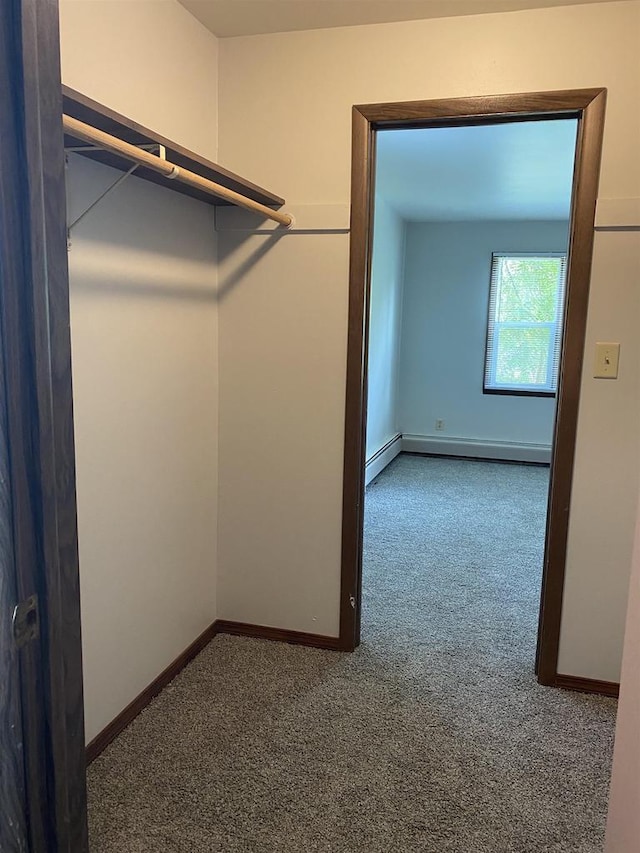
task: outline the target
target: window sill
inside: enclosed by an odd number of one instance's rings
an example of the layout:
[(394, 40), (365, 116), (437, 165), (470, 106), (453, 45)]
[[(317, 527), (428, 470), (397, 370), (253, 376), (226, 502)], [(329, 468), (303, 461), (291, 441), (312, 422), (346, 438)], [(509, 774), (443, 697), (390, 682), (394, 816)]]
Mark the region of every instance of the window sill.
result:
[(557, 396), (557, 392), (553, 391), (546, 391), (528, 390), (483, 388), (483, 394), (487, 395), (506, 396), (533, 397), (539, 397), (554, 398)]

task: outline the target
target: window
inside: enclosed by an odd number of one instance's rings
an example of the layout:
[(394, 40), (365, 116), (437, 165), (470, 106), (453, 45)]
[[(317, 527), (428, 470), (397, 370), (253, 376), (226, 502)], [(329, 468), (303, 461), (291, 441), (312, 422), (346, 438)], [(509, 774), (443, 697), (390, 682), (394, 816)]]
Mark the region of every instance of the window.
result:
[(485, 393), (555, 395), (557, 386), (562, 330), (566, 268), (566, 256), (562, 254), (529, 255), (525, 254), (493, 254), (492, 260), (484, 385)]

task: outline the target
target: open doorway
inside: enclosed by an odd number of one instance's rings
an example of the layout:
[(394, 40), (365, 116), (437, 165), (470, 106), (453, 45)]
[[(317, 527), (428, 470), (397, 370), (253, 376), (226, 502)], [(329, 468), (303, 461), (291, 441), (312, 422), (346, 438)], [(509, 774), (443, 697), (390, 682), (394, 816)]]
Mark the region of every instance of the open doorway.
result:
[(378, 132), (369, 316), (365, 516), (363, 562), (363, 619), (366, 633), (389, 631), (401, 612), (405, 631), (418, 643), (430, 636), (437, 653), (431, 658), (430, 669), (466, 679), (470, 670), (532, 671), (535, 654), (536, 618), (540, 596), (551, 449), (565, 302), (564, 297), (577, 122), (576, 118), (466, 126), (383, 130)]
[[(558, 684), (557, 661), (570, 494), (587, 303), (593, 227), (604, 107), (604, 90), (583, 91), (354, 107), (354, 124), (350, 317), (346, 422), (341, 637), (345, 648), (354, 647), (360, 639), (365, 471), (367, 456), (367, 394), (371, 365), (368, 348), (372, 332), (369, 309), (371, 269), (375, 251), (373, 223), (376, 146), (384, 162), (385, 148), (384, 134), (405, 133), (409, 148), (417, 138), (407, 134), (430, 133), (449, 158), (463, 138), (473, 143), (466, 156), (477, 184), (483, 180), (473, 163), (485, 146), (487, 153), (519, 134), (532, 133), (531, 160), (536, 146), (557, 144), (564, 152), (564, 190), (547, 194), (547, 203), (556, 204), (555, 211), (545, 210), (546, 229), (528, 228), (529, 239), (520, 240), (514, 232), (473, 237), (458, 230), (458, 248), (449, 246), (449, 258), (458, 263), (472, 243), (492, 245), (479, 287), (484, 287), (484, 347), (474, 379), (491, 411), (504, 411), (507, 397), (517, 397), (530, 437), (519, 442), (520, 462), (550, 462), (549, 510), (544, 524), (544, 507), (538, 527), (546, 530), (536, 666), (540, 683)], [(546, 321), (546, 331), (530, 328), (528, 356), (521, 350), (516, 372), (505, 361), (514, 332), (496, 306), (508, 300), (509, 282), (546, 269), (549, 286), (533, 285), (532, 292), (544, 290), (555, 305), (555, 317)], [(417, 434), (406, 428), (406, 435), (382, 448), (378, 460), (398, 449), (442, 454), (438, 463), (451, 466), (445, 456), (473, 456), (508, 459), (513, 446), (505, 432), (488, 455), (485, 447), (474, 453), (473, 441), (455, 442), (457, 429), (445, 439), (447, 417), (432, 411), (431, 441), (420, 444)], [(418, 222), (405, 244), (418, 268), (442, 250), (455, 233), (434, 233), (430, 249)], [(461, 422), (466, 394), (442, 382), (455, 421)], [(459, 183), (442, 192), (449, 219), (453, 217), (452, 206), (471, 194)], [(532, 388), (540, 405), (535, 416), (543, 433), (545, 417), (548, 441), (537, 440), (531, 434)], [(545, 473), (541, 468), (528, 478), (539, 478), (534, 492), (546, 494)], [(514, 212), (504, 217), (505, 210), (492, 210), (492, 218), (513, 226)], [(469, 301), (441, 289), (463, 311), (469, 311)], [(542, 201), (541, 180), (531, 179), (531, 195)], [(514, 204), (525, 193), (507, 191), (502, 201)], [(446, 171), (439, 167), (431, 175), (431, 185), (437, 185)], [(482, 218), (468, 209), (454, 218)], [(500, 183), (500, 175), (486, 173), (484, 180)], [(547, 340), (546, 360), (541, 358), (542, 338)], [(412, 309), (409, 320), (420, 326), (417, 312)], [(448, 333), (440, 327), (441, 347), (445, 345)], [(405, 396), (405, 414), (410, 407), (410, 393)], [(439, 366), (431, 364), (423, 372), (437, 371)], [(459, 357), (459, 350), (452, 347), (451, 359)], [(456, 180), (464, 176), (464, 168), (457, 169)], [(525, 316), (514, 319), (516, 323), (526, 322)], [(540, 218), (532, 209), (526, 216)], [(480, 493), (486, 493), (486, 485), (479, 484)], [(429, 357), (424, 350), (417, 361)], [(532, 363), (538, 358), (538, 374)]]

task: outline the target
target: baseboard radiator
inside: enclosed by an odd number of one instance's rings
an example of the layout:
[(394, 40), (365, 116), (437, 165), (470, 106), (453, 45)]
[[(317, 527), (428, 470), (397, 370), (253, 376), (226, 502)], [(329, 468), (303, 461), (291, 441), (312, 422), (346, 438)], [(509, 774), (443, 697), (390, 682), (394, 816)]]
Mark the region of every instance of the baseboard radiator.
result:
[(367, 486), (391, 463), (402, 450), (402, 437), (399, 432), (374, 454), (367, 460), (365, 468), (365, 486)]
[(402, 434), (402, 451), (430, 455), (438, 455), (503, 461), (526, 462), (544, 464), (551, 464), (551, 449), (550, 445), (463, 438), (444, 436)]

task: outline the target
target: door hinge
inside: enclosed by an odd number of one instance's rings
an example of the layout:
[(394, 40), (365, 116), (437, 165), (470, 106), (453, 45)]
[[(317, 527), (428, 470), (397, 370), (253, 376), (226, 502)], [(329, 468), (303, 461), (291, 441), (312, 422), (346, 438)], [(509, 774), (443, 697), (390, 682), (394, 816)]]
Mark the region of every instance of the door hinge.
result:
[(38, 600), (36, 595), (33, 595), (15, 606), (12, 619), (14, 641), (17, 648), (20, 648), (30, 641), (37, 638), (39, 634)]

